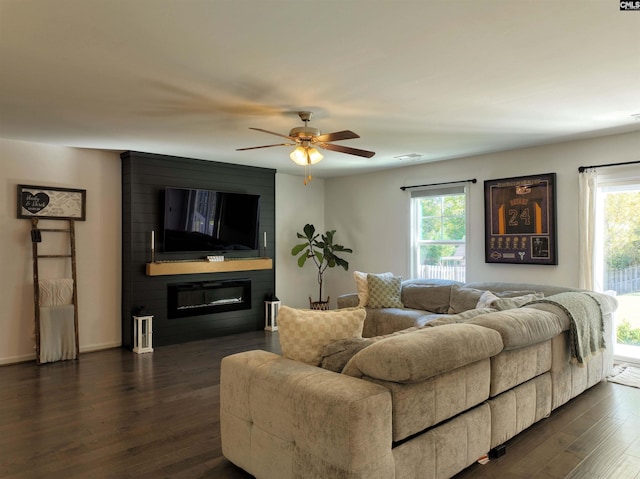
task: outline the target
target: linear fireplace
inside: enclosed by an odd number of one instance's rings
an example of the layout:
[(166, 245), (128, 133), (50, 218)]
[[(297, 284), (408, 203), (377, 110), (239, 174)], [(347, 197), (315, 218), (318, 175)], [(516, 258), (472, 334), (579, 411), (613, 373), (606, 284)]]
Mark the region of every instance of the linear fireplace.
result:
[(168, 318), (172, 319), (237, 310), (251, 309), (251, 280), (247, 279), (234, 279), (236, 280), (206, 281), (168, 284)]

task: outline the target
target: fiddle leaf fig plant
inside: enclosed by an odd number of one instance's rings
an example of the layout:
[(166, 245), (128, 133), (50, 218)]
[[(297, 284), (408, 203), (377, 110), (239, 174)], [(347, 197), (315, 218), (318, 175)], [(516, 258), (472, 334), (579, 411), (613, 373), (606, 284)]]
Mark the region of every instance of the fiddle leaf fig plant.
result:
[(294, 256), (298, 256), (297, 261), (299, 267), (303, 267), (309, 258), (316, 264), (318, 272), (317, 278), (319, 286), (319, 303), (323, 302), (322, 297), (324, 274), (327, 268), (332, 268), (336, 266), (340, 266), (347, 272), (350, 264), (337, 254), (352, 253), (352, 249), (343, 246), (334, 242), (334, 237), (337, 230), (331, 230), (327, 231), (323, 234), (317, 233), (313, 224), (306, 224), (303, 229), (303, 233), (297, 232), (297, 238), (305, 241), (292, 247), (291, 254)]

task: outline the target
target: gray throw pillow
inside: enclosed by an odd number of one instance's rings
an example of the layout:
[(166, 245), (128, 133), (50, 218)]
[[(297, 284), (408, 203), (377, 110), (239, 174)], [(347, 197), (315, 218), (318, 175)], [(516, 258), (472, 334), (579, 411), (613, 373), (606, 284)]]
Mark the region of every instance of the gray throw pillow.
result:
[(325, 346), (321, 358), (321, 368), (340, 373), (351, 357), (361, 350), (374, 342), (371, 338), (351, 338), (337, 341)]
[(401, 295), (401, 300), (405, 307), (408, 308), (429, 311), (435, 313), (447, 313), (449, 309), (449, 303), (451, 292), (451, 285), (438, 285), (438, 286), (415, 284), (403, 284)]
[(457, 314), (471, 309), (475, 309), (479, 299), (485, 291), (472, 288), (467, 288), (457, 285), (451, 286), (450, 305), (448, 311), (449, 314)]

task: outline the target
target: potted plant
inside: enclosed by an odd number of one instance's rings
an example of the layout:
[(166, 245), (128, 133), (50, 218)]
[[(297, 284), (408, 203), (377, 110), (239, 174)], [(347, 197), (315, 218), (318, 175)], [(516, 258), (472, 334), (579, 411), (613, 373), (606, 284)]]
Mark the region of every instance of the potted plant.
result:
[(294, 256), (299, 255), (297, 261), (299, 267), (303, 267), (307, 260), (311, 258), (317, 267), (318, 273), (319, 294), (318, 301), (313, 301), (309, 298), (311, 309), (325, 310), (329, 310), (329, 296), (325, 302), (322, 298), (324, 275), (327, 268), (332, 268), (336, 266), (342, 266), (346, 272), (349, 267), (349, 263), (345, 260), (337, 255), (337, 253), (352, 253), (352, 249), (343, 246), (334, 242), (335, 230), (330, 230), (323, 234), (316, 233), (315, 227), (311, 224), (306, 224), (303, 229), (303, 233), (297, 233), (297, 237), (306, 241), (293, 247), (290, 253)]

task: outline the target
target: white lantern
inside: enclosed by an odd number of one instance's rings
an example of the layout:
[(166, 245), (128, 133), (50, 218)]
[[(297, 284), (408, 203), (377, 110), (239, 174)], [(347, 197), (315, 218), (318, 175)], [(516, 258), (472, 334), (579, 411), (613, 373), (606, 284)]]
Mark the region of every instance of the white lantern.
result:
[(140, 354), (144, 353), (153, 352), (152, 341), (152, 325), (153, 315), (148, 315), (146, 316), (133, 316), (134, 326), (134, 331), (133, 352)]
[(270, 331), (278, 331), (277, 322), (277, 316), (281, 302), (275, 298), (275, 300), (269, 300), (265, 301), (265, 330)]

